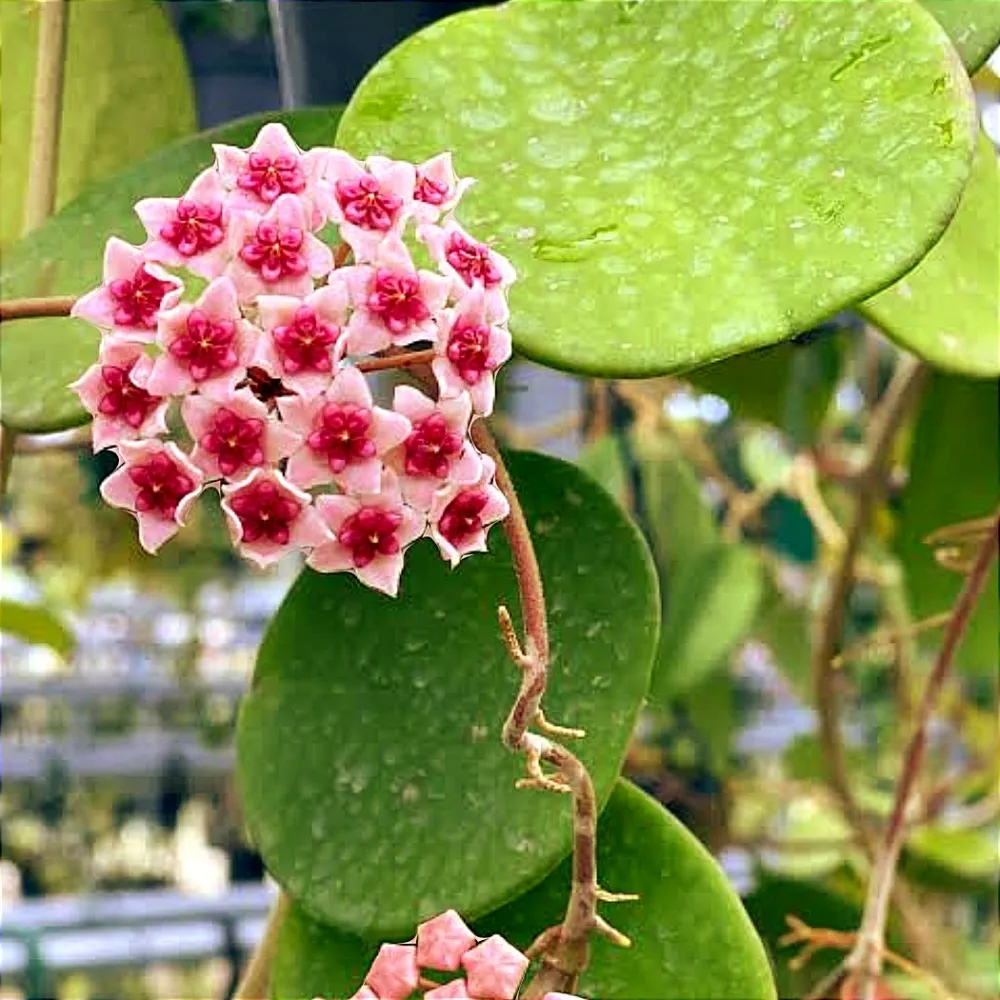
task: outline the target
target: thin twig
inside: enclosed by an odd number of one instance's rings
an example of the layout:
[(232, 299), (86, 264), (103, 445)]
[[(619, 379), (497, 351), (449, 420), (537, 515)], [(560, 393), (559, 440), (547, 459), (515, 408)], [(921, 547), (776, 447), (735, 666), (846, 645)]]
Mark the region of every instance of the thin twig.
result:
[(918, 394), (926, 376), (926, 367), (914, 358), (905, 357), (900, 363), (881, 404), (872, 419), (868, 434), (869, 456), (858, 482), (857, 498), (852, 520), (837, 562), (819, 621), (819, 631), (812, 651), (811, 664), (821, 739), (831, 787), (850, 825), (860, 832), (867, 845), (871, 845), (869, 825), (855, 798), (849, 782), (841, 727), (841, 706), (839, 677), (834, 662), (844, 625), (847, 605), (855, 575), (855, 565), (871, 519), (882, 491), (894, 437)]
[(5, 426), (0, 426), (0, 501), (6, 497), (9, 480), (17, 443), (17, 433)]
[(28, 185), (23, 230), (29, 231), (41, 225), (54, 211), (58, 176), (59, 137), (62, 114), (68, 8), (66, 0), (40, 0), (39, 7), (38, 47), (34, 87)]
[(1000, 509), (993, 517), (992, 527), (982, 544), (974, 565), (956, 601), (936, 662), (929, 678), (917, 712), (915, 728), (906, 752), (889, 822), (885, 830), (869, 885), (865, 908), (857, 943), (845, 966), (856, 974), (860, 1000), (873, 1000), (877, 980), (882, 966), (886, 925), (895, 873), (905, 834), (907, 814), (926, 751), (928, 726), (944, 685), (950, 673), (956, 652), (965, 634), (979, 598), (987, 582), (1000, 545)]
[[(571, 992), (589, 961), (590, 935), (595, 932), (626, 948), (631, 942), (596, 913), (599, 901), (620, 901), (637, 897), (606, 893), (598, 885), (596, 849), (597, 805), (592, 779), (581, 759), (548, 737), (581, 737), (584, 733), (548, 723), (540, 706), (546, 689), (550, 651), (543, 583), (528, 525), (496, 442), (482, 421), (473, 425), (472, 436), (478, 448), (495, 460), (497, 483), (512, 508), (503, 524), (512, 553), (521, 606), (525, 639), (522, 644), (506, 606), (499, 609), (501, 633), (510, 657), (523, 675), (518, 695), (503, 728), (503, 742), (509, 749), (526, 754), (529, 777), (519, 782), (519, 787), (570, 793), (573, 797), (573, 871), (570, 897), (563, 922), (545, 931), (527, 952), (539, 961), (538, 971), (521, 994), (523, 1000), (536, 1000), (551, 992)], [(543, 773), (543, 762), (555, 768), (554, 774)], [(545, 736), (529, 731), (533, 725)]]
[(231, 1000), (267, 1000), (271, 994), (271, 973), (281, 928), (290, 906), (289, 897), (282, 891), (269, 914), (263, 936), (250, 960)]
[(62, 317), (69, 316), (72, 308), (76, 301), (76, 296), (52, 296), (50, 297), (31, 297), (0, 300), (0, 322), (11, 320), (27, 318)]
[(371, 372), (430, 364), (437, 355), (434, 349), (425, 350), (396, 353), (381, 357), (358, 362), (356, 366), (360, 372)]

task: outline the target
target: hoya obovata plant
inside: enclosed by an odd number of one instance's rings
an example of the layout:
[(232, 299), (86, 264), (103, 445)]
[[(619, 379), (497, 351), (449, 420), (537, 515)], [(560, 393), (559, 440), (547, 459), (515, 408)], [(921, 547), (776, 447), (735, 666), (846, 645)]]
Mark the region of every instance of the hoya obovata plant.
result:
[[(673, 818), (617, 776), (656, 656), (661, 602), (646, 542), (610, 497), (576, 467), (539, 455), (501, 451), (488, 428), (498, 371), (514, 350), (558, 368), (611, 379), (665, 375), (783, 342), (852, 304), (925, 362), (903, 359), (875, 424), (861, 484), (879, 483), (893, 435), (932, 364), (973, 379), (996, 378), (1000, 365), (975, 282), (963, 303), (940, 304), (950, 275), (977, 276), (982, 257), (969, 221), (997, 191), (995, 155), (977, 136), (969, 78), (945, 32), (917, 2), (835, 4), (517, 1), (451, 18), (410, 38), (375, 67), (344, 112), (300, 111), (189, 140), (84, 195), (12, 248), (4, 261), (5, 439), (90, 423), (94, 450), (113, 449), (119, 465), (100, 485), (103, 499), (135, 516), (142, 548), (156, 554), (201, 504), (219, 502), (234, 547), (259, 567), (296, 552), (307, 565), (266, 635), (238, 726), (240, 780), (250, 832), (283, 894), (237, 996), (556, 1000), (560, 996), (773, 998), (774, 980), (760, 939), (714, 861)], [(882, 988), (886, 908), (927, 719), (923, 714), (884, 829), (857, 824), (872, 866), (862, 932), (849, 942), (794, 924), (790, 940), (851, 949), (822, 991), (869, 998)], [(835, 565), (813, 653), (835, 795), (853, 823), (851, 792), (838, 783), (830, 675), (871, 492), (859, 495), (858, 532)], [(928, 687), (931, 707), (996, 553), (996, 517), (970, 534), (979, 542)], [(942, 3), (932, 4), (971, 71), (1000, 35), (994, 8), (961, 21)]]

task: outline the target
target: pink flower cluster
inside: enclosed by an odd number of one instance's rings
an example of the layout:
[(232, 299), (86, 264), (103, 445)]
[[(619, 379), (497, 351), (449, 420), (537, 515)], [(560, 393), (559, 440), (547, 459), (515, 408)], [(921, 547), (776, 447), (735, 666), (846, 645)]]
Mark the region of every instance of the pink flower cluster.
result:
[[(77, 301), (72, 313), (102, 330), (99, 359), (72, 386), (93, 419), (93, 448), (115, 448), (121, 465), (101, 486), (104, 499), (136, 516), (141, 544), (151, 553), (176, 534), (201, 493), (217, 490), (234, 543), (249, 560), (265, 567), (290, 551), (302, 551), (316, 571), (352, 571), (364, 584), (395, 595), (407, 546), (428, 534), (453, 567), (469, 552), (485, 551), (487, 527), (508, 515), (508, 503), (494, 484), (495, 464), (469, 441), (470, 422), (493, 411), (495, 372), (511, 354), (506, 292), (516, 276), (508, 260), (464, 231), (452, 214), (470, 180), (457, 178), (447, 152), (419, 165), (373, 156), (361, 163), (339, 149), (300, 150), (282, 124), (264, 126), (249, 150), (215, 145), (216, 160), (180, 198), (146, 198), (135, 206), (148, 238), (139, 248), (113, 237), (106, 247), (103, 284)], [(390, 407), (376, 406), (364, 373), (366, 355), (396, 356), (412, 345), (422, 345), (437, 385), (436, 400), (409, 386), (397, 387)], [(196, 299), (186, 302), (180, 270), (208, 282)], [(419, 268), (410, 253), (418, 249), (436, 270)], [(334, 231), (333, 248), (321, 239)]]
[[(382, 945), (362, 986), (350, 1000), (408, 1000), (415, 995), (429, 1000), (514, 1000), (530, 960), (498, 934), (484, 940), (478, 939), (454, 910), (449, 910), (419, 925), (415, 939), (408, 943)], [(439, 985), (422, 974), (427, 970), (457, 974), (455, 978)], [(543, 1000), (580, 1000), (566, 994), (548, 993)]]

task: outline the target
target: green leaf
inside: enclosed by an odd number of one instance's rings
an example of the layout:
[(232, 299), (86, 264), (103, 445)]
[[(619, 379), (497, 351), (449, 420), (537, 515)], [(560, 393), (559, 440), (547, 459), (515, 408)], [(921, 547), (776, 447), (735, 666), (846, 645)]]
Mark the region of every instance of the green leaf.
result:
[(48, 646), (65, 659), (71, 654), (75, 646), (76, 640), (71, 630), (56, 616), (44, 607), (29, 605), (7, 599), (0, 599), (0, 631), (24, 642)]
[(903, 863), (904, 870), (909, 877), (936, 890), (962, 895), (985, 891), (995, 896), (997, 872), (997, 830), (995, 825), (978, 829), (938, 827), (922, 827), (911, 834), (906, 844)]
[(768, 646), (776, 666), (798, 695), (808, 701), (812, 696), (810, 622), (810, 616), (807, 608), (792, 602), (782, 594), (767, 574), (756, 622), (751, 630), (752, 637)]
[(971, 177), (958, 210), (941, 240), (911, 272), (890, 288), (859, 305), (860, 310), (882, 328), (892, 339), (940, 368), (975, 377), (996, 377), (1000, 372), (1000, 332), (997, 315), (997, 290), (1000, 271), (1000, 227), (989, 223), (1000, 216), (1000, 165), (995, 148), (985, 134), (981, 134)]
[(466, 12), (439, 22), (407, 40), (381, 60), (357, 89), (343, 117), (337, 142), (360, 155), (375, 151), (418, 161), (443, 149), (453, 150), (459, 171), (479, 179), (458, 212), (463, 223), (511, 258), (520, 276), (511, 293), (511, 329), (519, 352), (551, 366), (602, 376), (641, 377), (688, 368), (783, 340), (897, 279), (933, 245), (955, 208), (968, 174), (975, 133), (974, 103), (942, 29), (915, 3), (874, 2), (856, 3), (515, 3)]
[(949, 35), (970, 75), (982, 65), (1000, 42), (1000, 2), (996, 0), (921, 0), (922, 4), (932, 13)]
[(762, 585), (759, 561), (752, 551), (746, 547), (721, 543), (703, 552), (695, 561), (677, 567), (671, 574), (665, 587), (667, 608), (650, 698), (662, 703), (700, 682), (712, 670), (725, 664), (726, 658), (741, 641), (747, 637), (761, 597)]
[[(287, 125), (301, 145), (308, 146), (331, 142), (339, 115), (338, 109), (308, 109), (300, 111), (255, 116), (212, 129), (165, 149), (103, 183), (96, 185), (4, 254), (0, 271), (0, 289), (4, 298), (40, 294), (80, 294), (101, 283), (105, 241), (113, 234), (139, 244), (145, 236), (133, 212), (133, 204), (145, 195), (174, 196), (183, 192), (198, 172), (213, 162), (212, 142), (247, 146), (264, 123), (277, 119)], [(3, 324), (3, 392), (0, 415), (3, 424), (21, 432), (38, 433), (61, 430), (89, 421), (76, 396), (65, 387), (96, 360), (99, 336), (95, 328), (80, 320), (60, 318), (23, 320)], [(73, 4), (87, 8), (93, 3)]]
[[(194, 97), (182, 46), (161, 6), (149, 0), (94, 0), (69, 4), (64, 92), (59, 144), (58, 205), (66, 204), (89, 183), (103, 180), (162, 146), (196, 129)], [(29, 158), (40, 3), (23, 0), (5, 0), (0, 5), (0, 42), (3, 54), (2, 145), (3, 170), (0, 174), (0, 246), (14, 241), (22, 231), (25, 195), (31, 168)]]
[[(924, 539), (936, 529), (988, 515), (995, 509), (1000, 467), (998, 460), (998, 384), (935, 374), (927, 389), (914, 434), (909, 483), (902, 496), (896, 551), (903, 563), (911, 612), (915, 621), (950, 610), (962, 586), (963, 576), (938, 564)], [(995, 566), (956, 656), (962, 667), (995, 678), (997, 669), (998, 577)], [(923, 641), (936, 649), (940, 642), (940, 629), (926, 634)]]
[[(500, 730), (520, 680), (499, 639), (496, 606), (517, 607), (517, 589), (502, 531), (494, 529), (490, 553), (450, 571), (427, 540), (409, 552), (399, 600), (392, 601), (343, 575), (304, 574), (288, 596), (263, 642), (252, 690), (242, 709), (239, 731), (239, 767), (249, 827), (272, 875), (311, 913), (342, 928), (367, 935), (399, 934), (435, 912), (452, 906), (476, 918), (538, 882), (571, 848), (570, 813), (559, 796), (531, 796), (514, 788), (525, 762), (502, 747)], [(511, 469), (535, 539), (545, 585), (554, 649), (546, 707), (553, 719), (588, 730), (579, 752), (591, 769), (601, 801), (609, 795), (646, 690), (657, 635), (659, 604), (655, 575), (642, 539), (611, 498), (574, 466), (542, 455), (512, 454)]]
[[(627, 951), (595, 937), (591, 962), (579, 983), (579, 993), (605, 1000), (631, 1000), (654, 997), (658, 1000), (770, 1000), (776, 996), (764, 949), (741, 904), (715, 861), (682, 825), (654, 801), (625, 781), (619, 781), (598, 826), (598, 868), (603, 886), (615, 891), (640, 892), (641, 901), (602, 908), (608, 920), (633, 939), (633, 947)], [(305, 997), (351, 995), (377, 949), (310, 921), (294, 908), (282, 931), (275, 968), (275, 996), (281, 1000)], [(543, 929), (562, 920), (571, 876), (568, 860), (532, 891), (473, 925), (478, 935), (502, 934), (521, 949), (527, 947)]]
[(789, 453), (781, 436), (771, 429), (763, 427), (753, 427), (746, 429), (740, 440), (740, 454), (742, 465), (757, 489), (768, 491), (780, 491), (786, 486), (792, 466), (793, 456)]

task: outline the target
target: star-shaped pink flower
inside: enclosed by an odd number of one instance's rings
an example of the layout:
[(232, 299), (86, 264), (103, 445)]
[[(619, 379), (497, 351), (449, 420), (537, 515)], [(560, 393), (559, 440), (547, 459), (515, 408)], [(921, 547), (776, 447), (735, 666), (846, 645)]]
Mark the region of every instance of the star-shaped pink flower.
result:
[(153, 364), (140, 344), (105, 339), (100, 349), (99, 361), (68, 387), (77, 393), (83, 405), (94, 418), (92, 429), (93, 449), (97, 451), (127, 440), (155, 437), (168, 431), (165, 416), (171, 399), (150, 394), (144, 386)]
[(507, 289), (516, 280), (516, 271), (508, 260), (487, 244), (477, 241), (452, 218), (442, 225), (426, 224), (417, 227), (416, 237), (427, 246), (432, 258), (453, 281), (453, 297), (461, 298), (468, 289), (479, 288), (483, 289), (486, 313), (491, 323), (502, 323), (508, 319)]
[(411, 431), (401, 445), (390, 453), (386, 460), (399, 476), (403, 494), (407, 502), (418, 509), (425, 511), (430, 508), (435, 491), (448, 483), (473, 484), (479, 480), (481, 473), (481, 457), (467, 436), (472, 413), (472, 404), (468, 393), (435, 402), (414, 387), (400, 386), (395, 389), (393, 409), (410, 420)]
[(366, 978), (366, 983), (373, 988), (381, 1000), (405, 1000), (417, 986), (419, 975), (414, 949), (405, 945), (383, 944)]
[(139, 342), (152, 342), (156, 335), (157, 318), (160, 311), (172, 308), (180, 299), (184, 283), (155, 264), (148, 262), (143, 250), (112, 236), (106, 244), (102, 285), (78, 299), (71, 310), (71, 315), (85, 320), (105, 331), (110, 331), (119, 338)]
[(314, 231), (322, 227), (326, 220), (322, 204), (330, 198), (319, 191), (326, 160), (326, 152), (320, 146), (305, 153), (294, 141), (284, 125), (274, 122), (264, 125), (248, 150), (222, 144), (213, 144), (217, 166), (223, 185), (229, 192), (228, 198), (230, 207), (239, 210), (249, 210), (263, 215), (282, 194), (294, 194), (303, 202), (310, 228)]
[(374, 406), (364, 375), (354, 367), (339, 369), (328, 391), (310, 399), (294, 396), (279, 397), (277, 404), (286, 426), (301, 437), (302, 443), (289, 459), (287, 473), (290, 480), (303, 489), (334, 481), (345, 491), (353, 493), (378, 493), (384, 454), (405, 440), (411, 429), (410, 421), (401, 414)]
[(391, 232), (400, 233), (412, 207), (416, 176), (413, 164), (376, 156), (369, 157), (363, 165), (343, 151), (334, 149), (328, 152), (325, 176), (332, 187), (333, 196), (329, 208), (330, 219), (340, 224), (341, 237), (351, 247), (358, 262), (369, 262), (374, 260), (379, 244)]
[(242, 554), (262, 568), (266, 568), (292, 551), (312, 549), (330, 540), (330, 534), (312, 503), (312, 497), (294, 486), (278, 470), (271, 468), (256, 468), (245, 478), (222, 488), (223, 497), (222, 506), (233, 541)]
[(260, 324), (264, 331), (259, 340), (251, 365), (260, 367), (273, 377), (281, 380), (288, 388), (310, 399), (330, 386), (336, 364), (344, 354), (346, 343), (344, 326), (349, 308), (347, 289), (341, 285), (328, 285), (318, 289), (303, 299), (287, 296), (260, 296), (257, 301)]
[(313, 291), (313, 280), (325, 277), (334, 266), (333, 254), (329, 247), (309, 231), (304, 206), (298, 197), (286, 194), (279, 197), (263, 216), (252, 212), (234, 212), (230, 236), (231, 259), (226, 272), (234, 281), (241, 303), (251, 303), (261, 294), (304, 297)]
[(495, 384), (494, 373), (512, 354), (512, 341), (508, 329), (490, 323), (486, 301), (486, 294), (482, 288), (474, 287), (460, 300), (455, 308), (444, 312), (436, 345), (438, 355), (432, 364), (442, 398), (454, 397), (468, 391), (476, 414), (486, 416), (492, 413), (495, 397)]
[(100, 488), (101, 495), (110, 505), (128, 510), (138, 521), (140, 543), (147, 552), (154, 553), (184, 525), (187, 513), (202, 490), (203, 474), (174, 444), (153, 439), (121, 443), (118, 447), (121, 463), (116, 471), (105, 479)]
[(467, 990), (467, 984), (465, 979), (459, 978), (425, 992), (422, 1000), (472, 1000)]
[(230, 252), (227, 239), (229, 212), (225, 202), (226, 194), (217, 171), (211, 167), (199, 175), (181, 198), (144, 198), (136, 204), (135, 210), (147, 232), (148, 238), (142, 249), (146, 259), (170, 266), (183, 267), (209, 280), (220, 276), (225, 269)]
[(212, 281), (194, 304), (182, 303), (160, 314), (157, 339), (165, 352), (155, 360), (146, 388), (155, 395), (184, 395), (198, 388), (211, 392), (230, 392), (243, 377), (255, 347), (257, 332), (242, 317), (234, 285), (230, 279), (223, 277)]
[(484, 941), (463, 956), (462, 963), (465, 970), (469, 993), (480, 1000), (513, 1000), (529, 963), (529, 959), (501, 936), (495, 935)]
[(454, 971), (460, 968), (462, 956), (476, 945), (477, 940), (475, 936), (455, 910), (448, 910), (419, 925), (417, 931), (417, 961), (422, 968), (444, 971)]
[(421, 340), (434, 341), (437, 335), (436, 317), (446, 304), (450, 285), (448, 278), (426, 271), (416, 269), (402, 239), (391, 233), (379, 244), (372, 264), (360, 264), (336, 270), (330, 277), (330, 286), (344, 286), (354, 310), (346, 330), (347, 354), (372, 354), (390, 346), (405, 346)]
[(482, 469), (479, 481), (470, 485), (450, 483), (435, 493), (428, 515), (430, 535), (444, 558), (454, 567), (469, 553), (487, 551), (487, 531), (490, 525), (507, 517), (511, 508), (503, 494), (494, 484), (495, 464), (488, 455), (481, 456)]
[(214, 397), (200, 394), (187, 397), (182, 404), (182, 417), (196, 444), (191, 459), (211, 479), (222, 478), (233, 480), (244, 477), (254, 469), (267, 465), (273, 466), (292, 452), (301, 441), (300, 437), (286, 426), (269, 418), (268, 408), (245, 388)]
[[(403, 566), (405, 549), (423, 534), (426, 522), (423, 516), (403, 502), (396, 478), (390, 469), (383, 471), (379, 492), (355, 495), (323, 495), (316, 500), (317, 509), (335, 539), (317, 547), (307, 559), (309, 566), (321, 572), (352, 571), (361, 582), (390, 596), (396, 595)], [(382, 997), (389, 996), (370, 974), (367, 980)]]
[(442, 215), (454, 210), (466, 190), (475, 183), (471, 178), (458, 178), (453, 166), (451, 152), (444, 152), (417, 166), (412, 213), (418, 222), (436, 222)]

